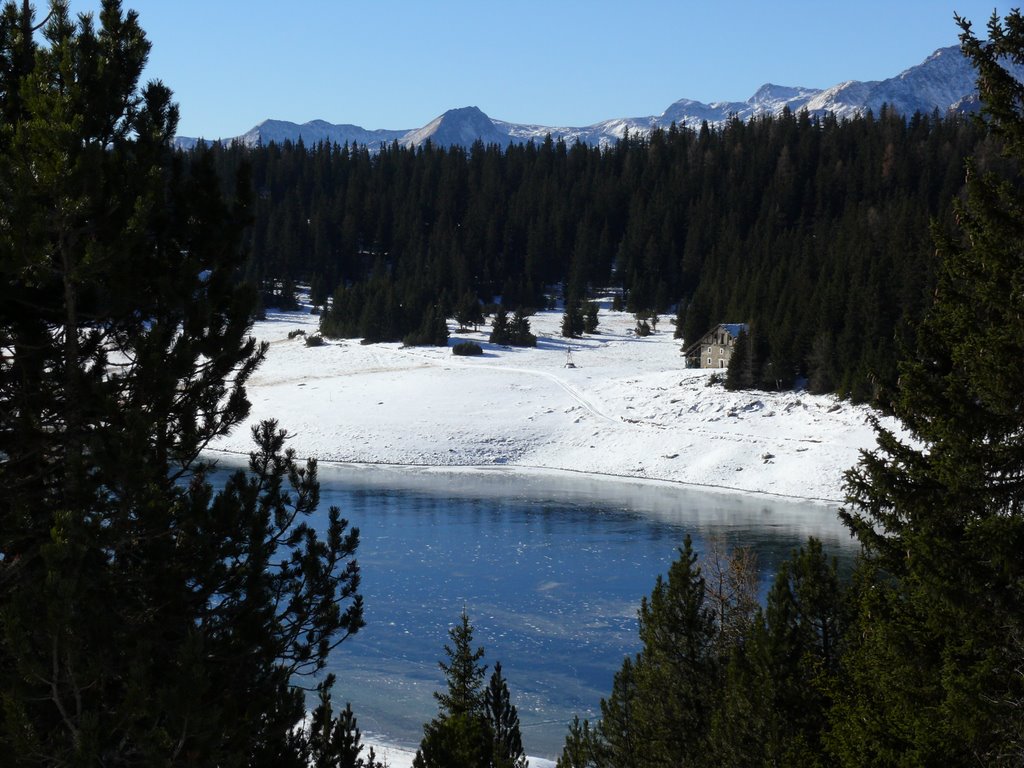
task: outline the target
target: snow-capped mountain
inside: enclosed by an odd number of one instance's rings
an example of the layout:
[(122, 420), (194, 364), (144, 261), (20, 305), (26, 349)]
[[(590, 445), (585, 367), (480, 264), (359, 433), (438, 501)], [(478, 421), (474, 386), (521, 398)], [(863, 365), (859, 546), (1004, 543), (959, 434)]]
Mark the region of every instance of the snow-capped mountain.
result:
[(378, 147), (382, 144), (388, 144), (395, 140), (401, 140), (409, 130), (368, 130), (356, 125), (344, 124), (332, 124), (322, 120), (315, 120), (299, 125), (288, 121), (267, 119), (237, 138), (243, 143), (249, 145), (268, 144), (272, 142), (280, 143), (286, 140), (296, 141), (300, 138), (308, 146), (323, 142), (343, 144), (348, 143)]
[[(475, 106), (449, 110), (421, 128), (409, 130), (368, 130), (356, 125), (336, 125), (318, 120), (300, 125), (282, 120), (266, 120), (236, 139), (250, 145), (301, 140), (308, 145), (323, 141), (364, 145), (373, 150), (395, 141), (404, 146), (421, 147), (428, 139), (436, 146), (470, 146), (476, 141), (504, 146), (511, 142), (542, 141), (547, 135), (571, 143), (576, 141), (603, 146), (619, 141), (626, 133), (641, 134), (672, 125), (721, 125), (735, 116), (744, 121), (764, 114), (779, 114), (785, 109), (823, 115), (830, 112), (842, 118), (873, 110), (877, 114), (884, 103), (903, 114), (977, 110), (975, 71), (956, 45), (939, 49), (921, 63), (889, 79), (878, 81), (847, 81), (825, 89), (781, 86), (769, 83), (762, 86), (746, 101), (704, 103), (684, 98), (675, 102), (659, 115), (613, 119), (582, 127), (561, 127), (519, 124), (490, 118)], [(178, 137), (179, 146), (191, 146), (196, 140)], [(1024, 81), (1024, 68), (1018, 68), (1017, 76)]]
[(446, 146), (457, 145), (468, 147), (480, 139), (485, 145), (494, 144), (505, 146), (512, 140), (508, 131), (497, 121), (491, 119), (476, 106), (448, 110), (422, 128), (407, 133), (398, 142), (403, 145), (417, 147), (429, 140), (435, 145)]

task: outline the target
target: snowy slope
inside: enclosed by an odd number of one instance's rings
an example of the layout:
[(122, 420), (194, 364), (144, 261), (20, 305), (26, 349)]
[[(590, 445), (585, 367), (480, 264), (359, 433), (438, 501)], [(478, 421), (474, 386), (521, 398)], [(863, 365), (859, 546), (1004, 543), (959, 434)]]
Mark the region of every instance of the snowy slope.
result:
[[(726, 392), (720, 385), (709, 386), (710, 372), (684, 369), (682, 354), (666, 317), (651, 338), (635, 338), (630, 315), (601, 310), (599, 334), (569, 343), (557, 335), (561, 314), (547, 311), (530, 319), (539, 340), (537, 349), (510, 349), (488, 344), (485, 332), (452, 332), (451, 344), (467, 338), (481, 343), (487, 354), (474, 358), (454, 357), (448, 348), (403, 348), (398, 344), (361, 345), (357, 340), (334, 341), (314, 349), (286, 336), (293, 328), (315, 332), (317, 319), (307, 314), (273, 314), (254, 331), (271, 344), (267, 360), (250, 381), (249, 394), (253, 407), (250, 422), (274, 416), (295, 437), (291, 444), (301, 456), (316, 456), (320, 461), (514, 470), (518, 468), (594, 473), (640, 480), (691, 484), (726, 490), (828, 500), (842, 500), (842, 475), (874, 441), (869, 409), (828, 397), (801, 393)], [(243, 452), (251, 449), (247, 426), (218, 442), (216, 449)], [(564, 368), (569, 346), (576, 368)]]
[[(509, 142), (542, 141), (547, 135), (572, 143), (576, 141), (604, 147), (621, 139), (625, 132), (645, 134), (655, 128), (668, 128), (671, 124), (697, 126), (704, 122), (719, 126), (735, 116), (742, 120), (768, 114), (777, 115), (787, 108), (794, 113), (804, 110), (819, 116), (830, 112), (845, 118), (871, 110), (876, 113), (887, 103), (904, 115), (977, 109), (975, 72), (956, 46), (939, 49), (921, 63), (889, 79), (878, 81), (848, 81), (823, 89), (764, 84), (747, 101), (704, 103), (684, 98), (673, 103), (659, 115), (610, 119), (589, 126), (575, 127), (530, 125), (492, 119), (474, 106), (447, 111), (422, 128), (410, 130), (367, 130), (355, 125), (333, 125), (319, 120), (301, 125), (277, 120), (264, 121), (237, 139), (249, 144), (295, 141), (300, 137), (308, 144), (324, 141), (365, 145), (372, 150), (396, 140), (407, 146), (421, 146), (428, 137), (436, 145), (468, 147), (476, 141), (504, 146)], [(195, 141), (181, 136), (176, 142), (187, 148)], [(1024, 80), (1024, 68), (1017, 67), (1018, 75)]]

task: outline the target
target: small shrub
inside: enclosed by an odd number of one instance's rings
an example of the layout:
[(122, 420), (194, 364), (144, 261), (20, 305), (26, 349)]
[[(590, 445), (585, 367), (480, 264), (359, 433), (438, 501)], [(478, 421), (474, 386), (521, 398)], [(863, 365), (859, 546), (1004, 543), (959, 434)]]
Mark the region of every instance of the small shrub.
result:
[(313, 335), (306, 337), (305, 343), (307, 347), (317, 347), (325, 345), (325, 340), (321, 334), (318, 333)]
[(299, 336), (306, 336), (306, 331), (302, 329), (297, 329), (289, 332), (287, 338), (290, 340), (292, 340)]
[(724, 382), (724, 377), (720, 374), (716, 372), (711, 374), (708, 379), (705, 386), (709, 387), (715, 386)]
[(466, 341), (455, 344), (452, 348), (453, 355), (464, 356), (477, 356), (483, 354), (483, 350), (479, 344), (471, 341)]

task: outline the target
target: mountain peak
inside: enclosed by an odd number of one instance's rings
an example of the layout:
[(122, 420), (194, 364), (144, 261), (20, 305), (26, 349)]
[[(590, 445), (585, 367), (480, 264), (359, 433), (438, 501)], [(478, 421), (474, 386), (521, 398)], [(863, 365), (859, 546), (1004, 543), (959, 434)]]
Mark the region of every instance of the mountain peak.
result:
[(482, 141), (485, 145), (498, 144), (505, 147), (511, 139), (508, 133), (495, 125), (494, 121), (475, 105), (448, 110), (420, 129), (409, 132), (400, 140), (403, 145), (415, 147), (422, 146), (428, 139), (433, 145), (445, 147), (456, 145), (468, 147), (477, 141)]
[[(445, 111), (422, 128), (410, 130), (367, 130), (355, 125), (334, 125), (318, 119), (301, 125), (279, 120), (265, 120), (238, 139), (250, 144), (303, 140), (307, 146), (323, 141), (364, 145), (374, 152), (396, 140), (404, 146), (419, 147), (429, 140), (435, 147), (472, 146), (476, 141), (505, 147), (511, 142), (542, 141), (548, 134), (554, 139), (604, 146), (613, 144), (625, 134), (646, 135), (653, 129), (679, 125), (722, 125), (734, 118), (745, 120), (761, 115), (780, 114), (785, 108), (794, 113), (804, 110), (813, 115), (833, 114), (843, 119), (870, 111), (878, 112), (883, 104), (904, 115), (977, 109), (978, 101), (973, 68), (955, 45), (934, 50), (923, 62), (885, 80), (863, 82), (850, 80), (822, 89), (764, 83), (747, 101), (705, 103), (683, 98), (670, 105), (661, 115), (610, 119), (589, 126), (573, 128), (518, 124), (490, 119), (478, 106), (465, 106)], [(1010, 66), (1011, 71), (1024, 82), (1024, 67)], [(179, 138), (178, 146), (189, 146), (194, 140)]]
[(801, 87), (782, 86), (770, 83), (766, 83), (759, 88), (746, 103), (753, 105), (776, 103), (786, 103), (798, 100), (805, 100), (820, 92), (819, 89), (812, 89)]

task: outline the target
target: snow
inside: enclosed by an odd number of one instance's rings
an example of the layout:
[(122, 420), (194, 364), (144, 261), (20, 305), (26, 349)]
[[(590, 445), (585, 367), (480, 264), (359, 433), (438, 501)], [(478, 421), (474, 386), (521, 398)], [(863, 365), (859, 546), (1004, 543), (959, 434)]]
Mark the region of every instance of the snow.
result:
[[(814, 396), (804, 392), (729, 392), (711, 379), (714, 371), (684, 369), (681, 341), (673, 338), (673, 324), (663, 315), (651, 337), (636, 337), (632, 315), (610, 311), (603, 301), (598, 334), (571, 341), (560, 337), (561, 312), (548, 310), (529, 318), (539, 343), (536, 349), (505, 348), (487, 342), (488, 328), (461, 332), (451, 320), (449, 346), (466, 339), (478, 342), (486, 353), (479, 357), (453, 357), (450, 348), (405, 348), (398, 344), (361, 345), (358, 340), (333, 340), (320, 347), (306, 347), (302, 334), (288, 340), (289, 331), (318, 332), (318, 318), (307, 312), (272, 312), (254, 327), (254, 336), (271, 344), (266, 359), (247, 387), (253, 410), (246, 424), (218, 442), (213, 450), (246, 453), (251, 449), (250, 427), (261, 419), (274, 418), (292, 435), (289, 444), (300, 457), (316, 457), (320, 462), (427, 467), (511, 473), (570, 472), (668, 485), (684, 484), (747, 494), (767, 494), (833, 502), (843, 500), (842, 473), (856, 463), (860, 450), (874, 447), (873, 410), (828, 396)], [(411, 766), (414, 753), (369, 737), (365, 740), (391, 768)], [(551, 768), (553, 761), (530, 757), (531, 767)], [(821, 515), (834, 516), (833, 507), (822, 505)], [(565, 367), (570, 352), (574, 367)]]
[[(252, 411), (248, 423), (214, 445), (215, 450), (246, 453), (251, 449), (250, 425), (274, 417), (289, 433), (297, 455), (329, 462), (521, 471), (572, 472), (834, 502), (843, 500), (843, 473), (857, 462), (860, 450), (873, 448), (872, 409), (827, 396), (814, 396), (804, 392), (729, 392), (711, 380), (712, 371), (687, 369), (668, 317), (663, 315), (654, 334), (644, 339), (633, 335), (633, 316), (609, 310), (604, 302), (598, 334), (570, 341), (559, 336), (561, 312), (548, 310), (529, 318), (539, 341), (536, 349), (506, 348), (487, 343), (488, 328), (462, 332), (450, 321), (450, 345), (465, 340), (477, 341), (486, 353), (478, 357), (455, 357), (449, 348), (406, 348), (398, 343), (363, 345), (357, 340), (328, 341), (323, 347), (306, 347), (302, 335), (288, 340), (289, 331), (317, 332), (318, 318), (306, 312), (271, 313), (253, 329), (256, 336), (271, 343), (267, 358), (249, 382)], [(566, 367), (568, 349), (575, 367)]]

